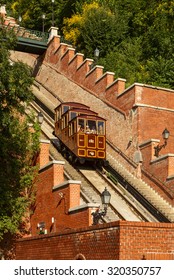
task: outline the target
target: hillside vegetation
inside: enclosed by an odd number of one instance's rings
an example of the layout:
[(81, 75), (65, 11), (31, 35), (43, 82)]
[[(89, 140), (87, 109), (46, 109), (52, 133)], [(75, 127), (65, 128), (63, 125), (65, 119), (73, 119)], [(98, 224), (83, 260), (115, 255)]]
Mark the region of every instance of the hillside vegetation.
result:
[(104, 66), (106, 71), (111, 71), (115, 72), (115, 78), (119, 77), (127, 79), (127, 85), (137, 82), (146, 83), (159, 86), (174, 88), (174, 82), (173, 78), (174, 68), (174, 64), (173, 60), (174, 54), (174, 23), (173, 19), (174, 13), (174, 1), (163, 0), (159, 1), (155, 0), (85, 0), (87, 1), (77, 0), (73, 1), (69, 0), (55, 0), (53, 5), (51, 0), (43, 0), (39, 1), (33, 0), (29, 2), (24, 0), (13, 1), (6, 1), (9, 13), (17, 18), (20, 14), (22, 17), (22, 25), (37, 30), (42, 30), (42, 14), (46, 14), (45, 25), (47, 31), (50, 27), (52, 22), (52, 9), (54, 9), (54, 14), (55, 24), (59, 29), (59, 33), (67, 40), (71, 42), (78, 52), (83, 52), (88, 58), (93, 58), (96, 46), (100, 51), (100, 56), (97, 63)]
[(6, 234), (11, 234), (13, 235), (19, 232), (19, 228), (24, 235), (26, 229), (25, 225), (29, 222), (29, 210), (35, 198), (35, 180), (37, 173), (37, 169), (34, 164), (35, 158), (39, 150), (40, 143), (39, 142), (40, 128), (37, 122), (36, 124), (35, 116), (31, 113), (26, 116), (25, 111), (27, 106), (33, 99), (33, 94), (31, 90), (31, 85), (33, 84), (32, 71), (27, 65), (20, 62), (14, 62), (10, 60), (10, 54), (9, 49), (11, 49), (15, 46), (16, 38), (12, 30), (8, 30), (2, 27), (2, 23), (0, 19), (0, 144), (1, 142), (0, 149), (0, 248), (1, 246), (1, 242)]

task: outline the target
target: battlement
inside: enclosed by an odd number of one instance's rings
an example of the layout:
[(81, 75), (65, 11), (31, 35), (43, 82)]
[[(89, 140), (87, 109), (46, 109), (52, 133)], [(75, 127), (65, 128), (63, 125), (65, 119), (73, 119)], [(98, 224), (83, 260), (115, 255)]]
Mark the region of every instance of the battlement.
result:
[[(115, 97), (123, 91), (124, 91), (125, 87), (126, 79), (120, 79), (114, 80), (115, 73), (111, 72), (103, 72), (104, 67), (96, 64), (93, 59), (89, 58), (84, 58), (84, 54), (80, 53), (76, 53), (75, 48), (65, 43), (60, 42), (60, 35), (58, 40), (56, 35), (49, 43), (45, 58), (46, 62), (55, 64), (58, 71), (70, 78), (75, 82), (88, 89), (98, 95), (102, 99), (112, 102), (113, 105), (116, 105), (116, 101)], [(57, 44), (54, 44), (56, 40)]]

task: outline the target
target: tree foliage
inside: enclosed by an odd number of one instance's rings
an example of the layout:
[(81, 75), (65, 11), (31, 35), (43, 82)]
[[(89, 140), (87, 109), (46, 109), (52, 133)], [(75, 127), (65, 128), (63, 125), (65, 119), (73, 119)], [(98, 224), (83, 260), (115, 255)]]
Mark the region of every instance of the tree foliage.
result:
[[(27, 208), (32, 201), (32, 191), (36, 173), (35, 168), (32, 164), (33, 158), (39, 147), (39, 129), (38, 125), (34, 123), (34, 119), (31, 114), (26, 117), (25, 112), (26, 107), (33, 99), (33, 95), (30, 89), (33, 81), (31, 74), (31, 69), (26, 65), (20, 62), (16, 62), (12, 63), (10, 60), (9, 45), (11, 50), (13, 44), (15, 44), (15, 35), (6, 29), (1, 27), (0, 32), (0, 114), (0, 168), (0, 240), (3, 236), (3, 234), (8, 232), (13, 234), (17, 232), (24, 216)], [(33, 123), (32, 133), (29, 127), (29, 123)]]
[(8, 0), (6, 1), (8, 12), (9, 13), (17, 19), (18, 19), (19, 15), (22, 17), (22, 22), (21, 24), (25, 27), (32, 29), (39, 30), (41, 31), (43, 22), (42, 17), (43, 13), (45, 16), (45, 30), (49, 31), (49, 29), (52, 24), (52, 12), (54, 12), (54, 17), (55, 25), (59, 27), (61, 32), (64, 17), (71, 17), (74, 11), (75, 11), (75, 7), (77, 0), (71, 1), (73, 0), (55, 0), (53, 4), (51, 0), (42, 0), (38, 1), (34, 0), (29, 1), (23, 0)]
[(78, 51), (80, 50), (88, 56), (93, 57), (93, 52), (97, 46), (100, 51), (100, 58), (98, 62), (104, 66), (105, 70), (109, 70), (115, 72), (116, 77), (126, 78), (128, 85), (135, 82), (141, 82), (161, 86), (174, 88), (174, 85), (172, 80), (173, 74), (174, 32), (173, 33), (174, 25), (173, 17), (174, 11), (174, 1), (136, 0), (98, 0), (92, 1), (78, 1), (78, 6), (76, 2), (76, 9), (78, 12), (71, 17), (64, 20), (64, 34), (72, 43), (76, 45)]
[(121, 41), (125, 32), (126, 28), (124, 24), (120, 25), (120, 19), (114, 14), (107, 7), (101, 6), (96, 1), (88, 4), (83, 4), (81, 14), (77, 13), (70, 18), (64, 18), (64, 26), (63, 31), (65, 38), (70, 41), (75, 45), (77, 49), (82, 51), (89, 56), (93, 56), (94, 48), (98, 47), (100, 51), (100, 55), (103, 57), (110, 51), (113, 49), (116, 44)]
[[(172, 0), (91, 0), (55, 0), (54, 9), (56, 27), (59, 27), (59, 34), (62, 35), (76, 47), (77, 51), (84, 53), (87, 57), (93, 58), (93, 52), (97, 46), (100, 51), (100, 58), (98, 63), (103, 64), (106, 70), (112, 71), (121, 77), (126, 78), (128, 85), (134, 82), (138, 82), (149, 83), (155, 85), (174, 88), (172, 79), (173, 75), (173, 62), (172, 62), (174, 50), (174, 23), (173, 19), (174, 13), (174, 1)], [(27, 2), (24, 0), (7, 0), (8, 7), (16, 17), (21, 13), (23, 20), (23, 25), (32, 28), (42, 30), (42, 21), (41, 17), (44, 12), (46, 16), (45, 24), (48, 31), (51, 25), (52, 8), (50, 0), (42, 0), (38, 1), (34, 0)]]

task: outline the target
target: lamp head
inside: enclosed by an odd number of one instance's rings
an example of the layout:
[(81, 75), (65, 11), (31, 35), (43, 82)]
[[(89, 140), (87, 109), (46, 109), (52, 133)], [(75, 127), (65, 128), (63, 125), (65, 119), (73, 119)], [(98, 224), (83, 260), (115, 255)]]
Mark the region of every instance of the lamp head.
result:
[(98, 48), (96, 48), (94, 52), (94, 57), (97, 58), (99, 57), (99, 54), (100, 52)]
[(37, 117), (39, 125), (40, 123), (40, 126), (43, 122), (44, 117), (42, 113), (43, 112), (39, 112)]
[(102, 204), (107, 207), (110, 202), (111, 196), (111, 195), (105, 186), (105, 190), (102, 192), (101, 197)]
[(165, 129), (162, 134), (163, 138), (165, 141), (168, 140), (170, 133), (166, 128)]

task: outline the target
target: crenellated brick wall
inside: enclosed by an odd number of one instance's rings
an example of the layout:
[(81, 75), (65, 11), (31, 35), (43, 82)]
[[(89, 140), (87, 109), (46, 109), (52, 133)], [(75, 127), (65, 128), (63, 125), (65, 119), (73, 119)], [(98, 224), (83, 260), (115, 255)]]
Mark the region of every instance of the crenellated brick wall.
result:
[(31, 228), (30, 232), (32, 236), (40, 234), (40, 228), (37, 224), (44, 224), (44, 228), (41, 227), (43, 232), (44, 231), (48, 233), (53, 232), (57, 232), (64, 229), (69, 228), (77, 228), (85, 226), (88, 226), (92, 224), (92, 217), (91, 213), (99, 206), (95, 204), (80, 204), (80, 190), (81, 182), (73, 180), (65, 180), (64, 175), (64, 166), (65, 162), (61, 161), (49, 161), (49, 149), (50, 141), (41, 140), (41, 145), (39, 158), (38, 162), (40, 165), (39, 173), (37, 181), (37, 188), (36, 196), (35, 200), (36, 200), (30, 220)]
[[(114, 73), (110, 72), (104, 73), (103, 67), (99, 65), (95, 65), (92, 69), (90, 65), (93, 64), (93, 60), (89, 58), (85, 58), (83, 54), (77, 53), (73, 47), (61, 42), (61, 37), (58, 35), (52, 38), (48, 44), (48, 48), (38, 72), (35, 77), (36, 81), (41, 85), (41, 90), (45, 96), (49, 96), (51, 101), (54, 98), (50, 96), (49, 90), (59, 97), (60, 100), (67, 101), (71, 100), (77, 102), (83, 103), (91, 107), (92, 110), (96, 111), (103, 117), (107, 119), (107, 139), (118, 148), (128, 157), (133, 161), (135, 152), (140, 149), (143, 156), (142, 167), (158, 178), (158, 170), (151, 163), (154, 159), (154, 146), (163, 143), (162, 132), (166, 127), (171, 133), (165, 148), (160, 150), (160, 156), (166, 156), (168, 154), (172, 154), (174, 149), (173, 133), (174, 129), (174, 90), (156, 87), (149, 85), (136, 83), (127, 88), (125, 79), (114, 77)], [(171, 188), (174, 181), (174, 168), (171, 159), (166, 166), (169, 172), (163, 168), (165, 164), (162, 157), (158, 165), (160, 172), (160, 178)], [(141, 145), (151, 139), (155, 139), (153, 146), (149, 150)], [(143, 179), (154, 187), (154, 182), (143, 175)], [(29, 57), (23, 57), (23, 62), (31, 63)], [(16, 58), (22, 54), (15, 54), (11, 55)], [(131, 171), (131, 167), (126, 163), (126, 168)], [(58, 104), (58, 100), (55, 98), (55, 108)], [(115, 154), (123, 164), (122, 158)]]
[[(36, 69), (35, 79), (40, 85), (40, 89), (56, 108), (60, 100), (80, 102), (90, 106), (92, 110), (96, 111), (107, 120), (107, 139), (119, 148), (121, 152), (132, 159), (136, 151), (140, 149), (143, 157), (142, 166), (165, 182), (172, 191), (174, 179), (174, 166), (173, 157), (174, 143), (172, 139), (174, 127), (174, 90), (166, 89), (136, 83), (126, 89), (126, 79), (115, 77), (113, 72), (104, 72), (103, 66), (93, 64), (93, 59), (85, 58), (83, 54), (77, 53), (73, 47), (61, 42), (60, 36), (55, 33), (50, 38), (47, 51), (40, 61), (36, 55), (11, 52), (11, 58), (15, 61), (21, 60)], [(31, 231), (32, 237), (16, 241), (16, 259), (76, 259), (81, 256), (86, 259), (174, 259), (174, 224), (129, 222), (121, 221), (96, 226), (92, 226), (91, 211), (97, 206), (87, 205), (80, 205), (80, 181), (65, 181), (63, 174), (64, 162), (49, 161), (49, 143), (43, 142), (41, 147), (40, 168), (36, 198), (36, 202), (31, 219)], [(161, 134), (166, 126), (171, 134), (166, 147), (160, 151), (160, 159), (155, 159), (154, 154), (154, 146), (163, 143)], [(39, 235), (37, 224), (44, 221), (47, 234)], [(15, 19), (7, 18), (4, 24), (15, 24)], [(149, 178), (148, 183), (158, 190), (157, 186)], [(51, 96), (51, 92), (58, 96), (59, 100)], [(127, 160), (126, 165), (127, 169), (132, 170)], [(116, 156), (123, 163), (118, 151)], [(148, 180), (143, 174), (142, 179)], [(160, 193), (165, 196), (161, 188)]]
[[(74, 81), (84, 86), (98, 95), (103, 99), (106, 100), (105, 96), (107, 96), (107, 100), (112, 102), (113, 105), (116, 105), (116, 98), (115, 101), (112, 97), (112, 93), (116, 90), (116, 94), (121, 93), (125, 89), (125, 85), (126, 79), (118, 79), (114, 82), (114, 77), (115, 73), (107, 72), (103, 73), (103, 67), (99, 65), (94, 65), (93, 59), (88, 58), (84, 58), (83, 54), (79, 53), (75, 53), (75, 49), (67, 44), (60, 42), (60, 37), (56, 36), (50, 41), (48, 45), (48, 49), (45, 56), (45, 61), (51, 63), (55, 64), (57, 70), (69, 77)], [(117, 86), (114, 85), (117, 84)]]
[(141, 260), (145, 259), (162, 260), (174, 260), (174, 224), (169, 224), (138, 222), (117, 221), (117, 222), (110, 223), (78, 229), (64, 231), (64, 232), (59, 231), (58, 233), (32, 237), (31, 238), (21, 239), (16, 242), (16, 259), (21, 260), (33, 259), (62, 260), (69, 260), (78, 259), (78, 256), (83, 256), (84, 259), (91, 260), (98, 260), (102, 259), (109, 260)]

